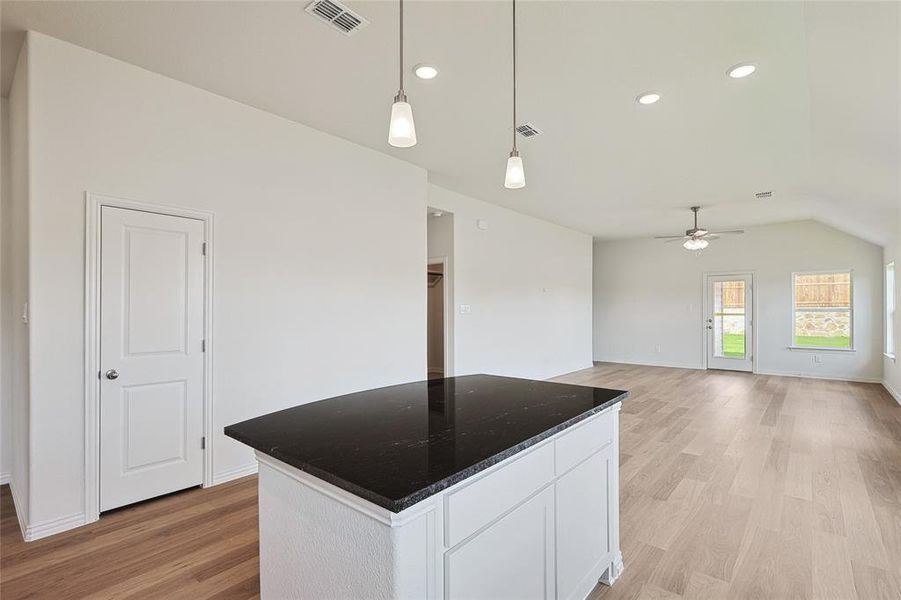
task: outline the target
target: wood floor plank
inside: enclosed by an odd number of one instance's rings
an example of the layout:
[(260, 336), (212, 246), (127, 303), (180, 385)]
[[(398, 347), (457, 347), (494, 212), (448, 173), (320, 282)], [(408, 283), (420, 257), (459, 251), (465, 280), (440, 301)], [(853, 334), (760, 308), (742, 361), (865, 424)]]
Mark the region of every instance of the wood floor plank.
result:
[(893, 576), (885, 570), (852, 560), (852, 568), (855, 585), (859, 598), (870, 600), (896, 600), (901, 597), (901, 592)]
[(751, 536), (751, 540), (741, 558), (735, 575), (731, 582), (727, 598), (742, 598), (750, 600), (767, 600), (775, 598), (775, 589), (778, 573), (779, 534), (770, 530), (762, 528), (755, 528)]
[(722, 600), (728, 596), (729, 583), (713, 577), (700, 573), (694, 572), (689, 578), (686, 590), (683, 597), (687, 599), (698, 600)]
[[(701, 371), (599, 363), (595, 367), (560, 377), (558, 381), (631, 390), (621, 412), (621, 533), (625, 570), (613, 587), (598, 585), (589, 597), (593, 600), (636, 600), (640, 598), (866, 600), (901, 596), (901, 407), (878, 385), (712, 371)], [(211, 488), (189, 490), (106, 514), (97, 523), (26, 545), (22, 540), (8, 487), (0, 488), (0, 596), (3, 600), (88, 598), (249, 599), (259, 598), (259, 567), (255, 476)]]
[(851, 569), (851, 562), (846, 549), (846, 542), (843, 536), (827, 533), (814, 529), (812, 535), (812, 562), (813, 584), (813, 598), (825, 600), (853, 600), (858, 597), (853, 579), (847, 576)]
[(779, 535), (778, 574), (775, 593), (775, 598), (813, 598), (813, 557), (812, 540), (813, 522), (810, 502), (792, 497), (786, 497), (783, 504), (782, 519)]

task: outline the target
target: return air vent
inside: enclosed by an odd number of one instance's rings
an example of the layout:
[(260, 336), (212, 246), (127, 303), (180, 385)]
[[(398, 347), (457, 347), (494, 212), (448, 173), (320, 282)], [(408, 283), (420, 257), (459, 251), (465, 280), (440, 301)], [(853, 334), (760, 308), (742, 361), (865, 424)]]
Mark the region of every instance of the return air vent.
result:
[(316, 0), (306, 7), (305, 11), (321, 20), (337, 30), (348, 36), (352, 35), (370, 23), (358, 14), (352, 11), (336, 0)]
[(758, 199), (768, 199), (773, 197), (773, 191), (766, 191), (762, 192), (759, 192), (755, 193), (755, 198)]
[(530, 123), (525, 123), (516, 127), (516, 132), (520, 135), (525, 138), (531, 138), (539, 135), (543, 132)]

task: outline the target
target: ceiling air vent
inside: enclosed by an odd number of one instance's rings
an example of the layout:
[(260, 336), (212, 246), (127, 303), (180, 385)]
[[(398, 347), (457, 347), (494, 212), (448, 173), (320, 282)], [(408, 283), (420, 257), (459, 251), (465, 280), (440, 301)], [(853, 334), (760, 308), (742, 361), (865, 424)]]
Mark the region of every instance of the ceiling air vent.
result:
[(773, 191), (765, 191), (763, 192), (759, 192), (755, 193), (755, 198), (758, 199), (767, 199), (772, 198), (773, 194)]
[(352, 11), (339, 2), (332, 0), (315, 0), (305, 8), (306, 12), (318, 18), (337, 30), (349, 36), (354, 34), (370, 22), (358, 14)]
[(539, 135), (543, 132), (530, 123), (525, 123), (516, 127), (516, 132), (525, 138), (531, 138)]

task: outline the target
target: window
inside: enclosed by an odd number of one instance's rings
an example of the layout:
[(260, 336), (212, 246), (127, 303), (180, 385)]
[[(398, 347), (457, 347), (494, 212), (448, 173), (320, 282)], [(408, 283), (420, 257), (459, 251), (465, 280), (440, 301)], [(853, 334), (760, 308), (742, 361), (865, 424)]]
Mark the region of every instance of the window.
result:
[(895, 276), (894, 261), (885, 265), (885, 354), (894, 359), (895, 351), (894, 336), (895, 302), (896, 295), (895, 290)]
[(796, 273), (793, 276), (793, 346), (803, 348), (834, 349), (852, 350), (853, 321), (851, 271)]

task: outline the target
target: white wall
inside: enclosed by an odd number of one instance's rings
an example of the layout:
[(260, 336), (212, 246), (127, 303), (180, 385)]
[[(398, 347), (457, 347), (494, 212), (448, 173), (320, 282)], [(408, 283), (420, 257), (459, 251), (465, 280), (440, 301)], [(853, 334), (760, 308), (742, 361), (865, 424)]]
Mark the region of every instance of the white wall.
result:
[(251, 450), (221, 435), (224, 425), (286, 407), (347, 392), (423, 378), (426, 369), (425, 346), (426, 172), (418, 167), (184, 84), (46, 36), (29, 33), (26, 46), (31, 69), (31, 328), (32, 373), (31, 384), (31, 522), (39, 524), (83, 511), (84, 194), (86, 190), (139, 201), (215, 211), (214, 336), (214, 476), (220, 480), (253, 463)]
[(29, 215), (28, 198), (30, 189), (29, 172), (29, 159), (30, 149), (28, 127), (31, 118), (29, 104), (30, 67), (27, 53), (23, 52), (19, 55), (9, 100), (9, 162), (3, 162), (4, 180), (9, 180), (8, 187), (4, 183), (2, 203), (3, 251), (0, 269), (4, 297), (0, 322), (0, 336), (3, 340), (3, 376), (8, 375), (8, 385), (3, 386), (4, 397), (0, 407), (8, 411), (1, 420), (8, 423), (9, 440), (4, 449), (4, 459), (9, 462), (10, 485), (20, 523), (28, 523), (30, 511), (30, 409), (28, 401), (29, 392), (30, 354), (28, 325), (21, 320), (23, 307), (28, 300), (29, 280)]
[[(747, 228), (745, 235), (724, 236), (699, 255), (672, 244), (650, 239), (597, 242), (594, 248), (594, 356), (597, 361), (629, 362), (695, 368), (704, 367), (702, 300), (703, 273), (753, 271), (756, 275), (757, 318), (756, 323), (757, 346), (756, 365), (758, 372), (881, 381), (882, 377), (882, 248), (818, 223), (806, 221)], [(800, 271), (853, 268), (854, 334), (855, 352), (817, 352), (823, 362), (815, 365), (813, 352), (788, 350), (792, 340), (791, 273)]]
[[(452, 212), (454, 217), (453, 272), (455, 321), (454, 374), (459, 375), (478, 372), (535, 378), (546, 378), (591, 366), (591, 236), (542, 221), (429, 184), (428, 206)], [(472, 313), (460, 314), (460, 304), (469, 304)], [(488, 222), (488, 230), (477, 229), (479, 219)]]
[(12, 342), (11, 327), (12, 287), (11, 274), (7, 265), (12, 255), (11, 250), (12, 231), (8, 211), (12, 201), (10, 173), (9, 103), (7, 98), (0, 98), (0, 484), (8, 483), (12, 464), (11, 432), (12, 392)]

